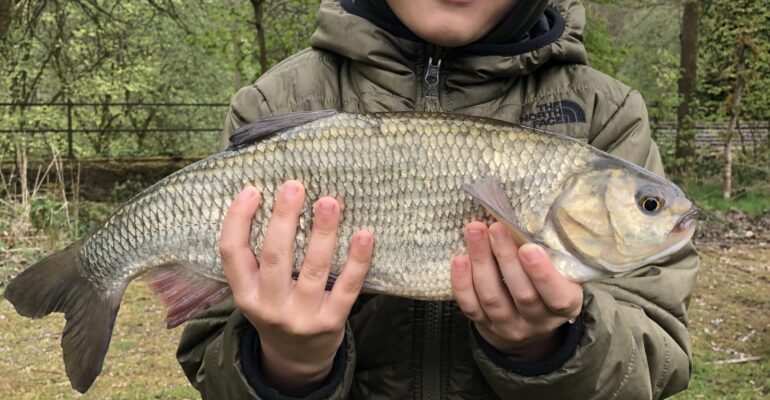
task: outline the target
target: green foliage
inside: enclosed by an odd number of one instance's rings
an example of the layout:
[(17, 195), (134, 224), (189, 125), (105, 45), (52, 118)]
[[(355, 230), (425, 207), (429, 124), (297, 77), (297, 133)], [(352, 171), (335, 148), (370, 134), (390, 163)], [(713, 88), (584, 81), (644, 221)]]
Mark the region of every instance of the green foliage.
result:
[[(92, 231), (102, 224), (112, 213), (117, 206), (113, 203), (83, 201), (76, 203), (63, 204), (62, 199), (51, 193), (44, 193), (30, 198), (29, 227), (29, 233), (47, 238), (47, 242), (54, 248), (61, 244), (73, 241)], [(16, 247), (25, 242), (25, 238), (11, 236), (15, 230), (12, 224), (19, 223), (20, 205), (12, 201), (2, 201), (0, 207), (0, 250)]]
[[(199, 0), (195, 5), (174, 0), (131, 2), (112, 0), (52, 2), (32, 0), (20, 12), (8, 31), (7, 40), (0, 42), (0, 102), (61, 102), (71, 99), (76, 102), (96, 103), (100, 105), (73, 108), (73, 128), (103, 130), (99, 132), (75, 133), (75, 154), (107, 156), (138, 156), (162, 153), (166, 155), (207, 154), (216, 150), (219, 134), (182, 132), (138, 134), (108, 131), (121, 128), (142, 129), (162, 129), (192, 127), (219, 128), (227, 112), (226, 104), (234, 91), (254, 80), (261, 72), (258, 60), (259, 55), (252, 2), (243, 0)], [(261, 1), (264, 17), (268, 67), (306, 46), (313, 24), (319, 0)], [(53, 107), (0, 108), (0, 127), (18, 130), (16, 135), (41, 127), (66, 129), (66, 107)], [(38, 135), (32, 143), (32, 154), (45, 155), (45, 147), (50, 143), (62, 153), (66, 148), (65, 134)], [(118, 103), (148, 103), (190, 102), (195, 103), (220, 103), (223, 107), (205, 108), (140, 107)], [(13, 135), (0, 135), (0, 149), (13, 140)]]
[(95, 230), (105, 221), (110, 217), (117, 207), (117, 204), (100, 202), (82, 201), (78, 203), (77, 226), (78, 229), (73, 239), (79, 238)]
[(110, 195), (111, 200), (117, 203), (121, 203), (131, 198), (138, 193), (147, 188), (147, 183), (135, 180), (129, 179), (124, 181), (116, 183), (111, 192)]
[(61, 199), (48, 195), (35, 196), (30, 199), (30, 222), (34, 231), (59, 232), (68, 232), (70, 221), (65, 209), (67, 205), (62, 203)]
[(767, 120), (770, 116), (770, 38), (770, 10), (766, 3), (749, 0), (715, 0), (708, 2), (703, 13), (699, 63), (701, 74), (699, 91), (704, 119), (724, 119), (726, 114), (726, 104), (736, 78), (737, 52), (741, 43), (748, 45), (749, 50), (746, 58), (747, 78), (740, 112), (743, 120)]
[(767, 188), (757, 187), (751, 190), (744, 190), (734, 195), (732, 199), (728, 200), (723, 199), (721, 195), (722, 189), (720, 185), (716, 184), (706, 184), (704, 185), (691, 185), (684, 189), (688, 194), (703, 211), (713, 214), (723, 214), (732, 211), (738, 211), (752, 218), (759, 217), (770, 212), (770, 192)]
[(586, 15), (587, 21), (584, 34), (584, 42), (589, 55), (589, 62), (592, 67), (609, 75), (616, 75), (619, 66), (624, 55), (627, 52), (628, 48), (609, 32), (610, 28), (607, 14), (600, 12), (608, 10), (600, 5), (613, 3), (610, 0), (586, 1)]
[(678, 103), (677, 84), (679, 77), (679, 32), (681, 20), (681, 5), (678, 1), (660, 2), (633, 2), (617, 0), (590, 0), (585, 2), (587, 21), (585, 31), (585, 42), (589, 55), (589, 61), (592, 66), (614, 77), (640, 92), (649, 106), (650, 118), (656, 120), (676, 120), (675, 108)]
[(618, 69), (617, 78), (640, 92), (650, 106), (649, 111), (651, 119), (672, 121), (676, 119), (675, 109), (679, 102), (677, 90), (677, 82), (680, 76), (679, 67), (679, 35), (681, 20), (681, 5), (677, 2), (671, 2), (637, 10), (630, 15), (620, 36), (621, 41), (626, 44), (626, 50)]

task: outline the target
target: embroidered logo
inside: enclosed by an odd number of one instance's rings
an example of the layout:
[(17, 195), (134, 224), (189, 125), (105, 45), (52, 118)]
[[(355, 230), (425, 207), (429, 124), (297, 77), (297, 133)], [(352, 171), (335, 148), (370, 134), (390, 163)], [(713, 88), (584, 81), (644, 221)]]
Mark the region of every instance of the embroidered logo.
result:
[(520, 120), (521, 124), (530, 125), (534, 128), (542, 126), (573, 123), (580, 122), (586, 122), (584, 109), (574, 101), (565, 100), (537, 105), (537, 112), (522, 115)]

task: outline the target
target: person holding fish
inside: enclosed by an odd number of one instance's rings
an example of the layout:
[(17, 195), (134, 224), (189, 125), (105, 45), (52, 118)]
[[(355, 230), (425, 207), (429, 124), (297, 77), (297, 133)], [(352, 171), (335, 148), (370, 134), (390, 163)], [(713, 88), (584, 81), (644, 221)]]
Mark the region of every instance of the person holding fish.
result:
[[(294, 255), (291, 249), (305, 194), (301, 183), (292, 180), (282, 186), (265, 239), (265, 249), (255, 260), (247, 245), (249, 222), (260, 205), (260, 193), (248, 187), (232, 203), (223, 228), (221, 246), (226, 276), (233, 286), (238, 312), (228, 307), (212, 309), (186, 328), (177, 355), (188, 377), (206, 398), (518, 398), (665, 398), (688, 387), (691, 359), (685, 312), (698, 268), (698, 258), (690, 245), (654, 264), (620, 277), (579, 285), (558, 274), (546, 250), (534, 244), (517, 245), (504, 223), (470, 222), (463, 231), (468, 253), (454, 257), (450, 268), (455, 303), (414, 301), (387, 296), (357, 296), (378, 238), (363, 230), (351, 238), (335, 237), (342, 205), (333, 198), (323, 197), (314, 204), (314, 227), (299, 278), (294, 285), (287, 280)], [(493, 0), (344, 0), (323, 2), (310, 48), (284, 61), (234, 97), (225, 129), (229, 132), (265, 116), (294, 111), (333, 109), (361, 112), (418, 110), (455, 112), (512, 121), (570, 135), (662, 175), (659, 152), (651, 139), (644, 104), (638, 93), (587, 66), (582, 37), (584, 10), (577, 0), (537, 1)], [(350, 257), (330, 292), (324, 289), (336, 240), (350, 240)], [(255, 296), (258, 291), (270, 292), (271, 296)]]
[(167, 327), (187, 322), (176, 356), (191, 383), (206, 399), (404, 399), (664, 398), (686, 389), (690, 376), (691, 354), (686, 311), (700, 261), (690, 243), (697, 211), (680, 189), (664, 178), (659, 151), (651, 139), (645, 106), (638, 93), (588, 66), (583, 40), (584, 10), (578, 0), (324, 0), (311, 47), (285, 60), (235, 95), (225, 125), (229, 148), (176, 172), (131, 199), (93, 233), (36, 263), (9, 282), (4, 294), (20, 314), (35, 318), (62, 311), (67, 319), (62, 338), (65, 369), (74, 389), (86, 393), (100, 373), (122, 296), (130, 281), (143, 274), (168, 307)]

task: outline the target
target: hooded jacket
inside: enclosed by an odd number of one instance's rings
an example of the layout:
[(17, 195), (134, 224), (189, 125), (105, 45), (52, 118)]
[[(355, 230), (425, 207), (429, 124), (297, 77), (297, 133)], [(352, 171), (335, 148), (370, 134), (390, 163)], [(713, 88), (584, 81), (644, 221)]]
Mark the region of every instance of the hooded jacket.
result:
[[(352, 112), (427, 110), (485, 116), (566, 134), (662, 175), (660, 153), (651, 138), (645, 105), (637, 92), (586, 65), (588, 56), (582, 42), (585, 12), (578, 0), (552, 0), (531, 29), (516, 41), (489, 40), (454, 49), (437, 47), (420, 40), (399, 23), (358, 6), (353, 0), (323, 1), (310, 47), (283, 61), (234, 96), (224, 129), (227, 136), (240, 126), (266, 116), (296, 111), (335, 109)], [(485, 342), (453, 302), (425, 302), (386, 296), (361, 295), (348, 320), (345, 338), (324, 385), (306, 398), (317, 399), (642, 399), (667, 397), (686, 388), (692, 370), (686, 311), (700, 261), (691, 246), (654, 264), (621, 276), (585, 284), (582, 314), (575, 323), (563, 326), (565, 341), (551, 359), (537, 364), (516, 364)], [(206, 399), (287, 399), (266, 383), (259, 370), (259, 339), (254, 328), (230, 301), (205, 311), (187, 324), (176, 355), (187, 377)]]

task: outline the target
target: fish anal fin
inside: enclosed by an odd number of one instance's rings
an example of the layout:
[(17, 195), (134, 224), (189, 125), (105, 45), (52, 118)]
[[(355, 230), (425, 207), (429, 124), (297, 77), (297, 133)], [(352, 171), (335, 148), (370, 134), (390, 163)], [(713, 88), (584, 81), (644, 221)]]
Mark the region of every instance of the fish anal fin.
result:
[(295, 112), (266, 117), (252, 123), (243, 126), (236, 130), (230, 138), (230, 145), (228, 150), (235, 149), (256, 142), (285, 130), (331, 116), (338, 112), (335, 110), (320, 110), (322, 111), (299, 112)]
[(181, 265), (174, 264), (152, 269), (146, 275), (146, 279), (150, 287), (161, 299), (167, 308), (166, 325), (168, 329), (173, 328), (189, 320), (202, 311), (214, 305), (231, 296), (231, 289), (226, 283), (205, 277), (190, 270)]
[(523, 229), (519, 225), (509, 198), (506, 193), (503, 187), (497, 178), (490, 176), (485, 176), (478, 179), (472, 183), (463, 185), (463, 190), (477, 201), (498, 221), (504, 224), (511, 232), (518, 245), (534, 242), (530, 235)]

